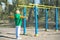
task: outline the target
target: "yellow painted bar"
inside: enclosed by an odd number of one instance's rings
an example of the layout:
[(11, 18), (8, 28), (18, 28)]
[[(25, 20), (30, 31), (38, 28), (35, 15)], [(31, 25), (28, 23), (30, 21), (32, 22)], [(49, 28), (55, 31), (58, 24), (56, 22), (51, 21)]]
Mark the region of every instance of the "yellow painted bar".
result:
[[(23, 7), (24, 7), (24, 6), (29, 8), (33, 8), (34, 6), (27, 5), (29, 6), (23, 5), (19, 5), (17, 6)], [(40, 8), (46, 9), (46, 8), (47, 7), (37, 7)], [(49, 9), (51, 8), (47, 8), (48, 9)]]
[(41, 7), (37, 7), (40, 8), (47, 9), (51, 9), (49, 8)]
[[(27, 5), (19, 5), (17, 6), (24, 7), (33, 8), (35, 6)], [(37, 7), (40, 8), (46, 8), (44, 7)]]
[(25, 7), (31, 8), (35, 7), (33, 6), (27, 6)]
[(19, 5), (17, 6), (24, 7), (33, 8), (35, 6), (24, 5)]
[[(53, 7), (53, 6), (43, 5), (37, 4), (28, 4), (31, 5), (36, 6), (34, 5), (38, 6), (49, 7)], [(55, 5), (54, 8), (55, 7), (56, 7)]]
[(45, 5), (33, 4), (28, 4), (31, 5), (36, 6), (34, 5), (39, 6), (45, 6)]
[[(37, 8), (49, 8), (47, 9), (54, 8), (60, 8), (60, 7), (53, 6), (49, 6), (45, 5), (46, 6), (40, 5), (38, 6), (37, 4), (35, 5), (39, 7)], [(17, 6), (24, 7), (33, 8), (34, 7), (33, 3), (32, 5), (19, 5)]]
[(33, 5), (34, 6), (35, 5), (40, 7), (43, 6), (41, 7), (52, 8), (60, 8), (60, 7), (52, 6), (45, 5), (35, 4), (30, 4), (28, 5)]
[(26, 5), (19, 5), (17, 6), (23, 7)]
[[(13, 20), (14, 16), (8, 16), (8, 18), (12, 18)], [(20, 16), (20, 18), (25, 18), (25, 16)]]

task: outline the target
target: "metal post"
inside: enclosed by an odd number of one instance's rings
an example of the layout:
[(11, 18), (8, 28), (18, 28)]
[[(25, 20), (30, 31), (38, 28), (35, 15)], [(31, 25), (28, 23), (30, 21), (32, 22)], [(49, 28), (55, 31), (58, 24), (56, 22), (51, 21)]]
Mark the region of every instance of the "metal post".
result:
[[(58, 8), (55, 8), (55, 19), (56, 31), (58, 31)], [(56, 0), (56, 7), (58, 7), (58, 0)]]
[(46, 18), (45, 22), (46, 26), (45, 24), (46, 27), (45, 30), (48, 31), (48, 11), (49, 10), (45, 9), (46, 14), (45, 15), (45, 20)]
[[(23, 33), (25, 36), (26, 32), (26, 18), (24, 18), (24, 33)], [(26, 16), (26, 7), (24, 7), (23, 11), (23, 15)]]
[(56, 26), (56, 31), (58, 31), (58, 8), (55, 8), (55, 14)]
[[(37, 18), (38, 13), (38, 9), (37, 5), (35, 5), (34, 9), (35, 21), (35, 36), (38, 36), (38, 16)], [(34, 4), (39, 4), (40, 4), (41, 0), (34, 0)]]
[(37, 18), (38, 11), (38, 7), (36, 6), (35, 5), (34, 9), (35, 21), (35, 36), (38, 36), (38, 16)]

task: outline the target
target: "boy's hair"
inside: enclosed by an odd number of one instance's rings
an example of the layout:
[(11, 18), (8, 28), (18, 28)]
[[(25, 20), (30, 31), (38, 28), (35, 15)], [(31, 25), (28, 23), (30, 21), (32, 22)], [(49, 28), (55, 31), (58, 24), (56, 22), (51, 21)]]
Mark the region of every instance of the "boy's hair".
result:
[(17, 8), (16, 13), (20, 13), (19, 8), (18, 10)]
[(17, 10), (20, 12), (19, 8), (16, 8), (14, 12), (15, 14)]

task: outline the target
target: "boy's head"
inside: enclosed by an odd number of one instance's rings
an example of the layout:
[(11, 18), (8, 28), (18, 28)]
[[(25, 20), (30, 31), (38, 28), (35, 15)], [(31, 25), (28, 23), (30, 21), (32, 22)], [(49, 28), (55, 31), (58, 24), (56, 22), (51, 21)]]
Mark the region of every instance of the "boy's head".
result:
[(16, 13), (20, 14), (19, 8), (18, 10), (17, 8)]

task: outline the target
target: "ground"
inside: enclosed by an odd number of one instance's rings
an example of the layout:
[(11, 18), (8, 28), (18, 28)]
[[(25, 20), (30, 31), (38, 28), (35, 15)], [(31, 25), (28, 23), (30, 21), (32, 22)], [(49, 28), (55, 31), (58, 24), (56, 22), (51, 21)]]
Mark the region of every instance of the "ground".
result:
[[(60, 31), (57, 32), (54, 30), (49, 29), (48, 32), (44, 31), (44, 29), (39, 29), (39, 36), (37, 37), (34, 36), (34, 28), (27, 28), (27, 33), (28, 34), (24, 35), (23, 34), (23, 27), (21, 31), (22, 31), (21, 33), (21, 37), (22, 39), (20, 40), (60, 40)], [(17, 40), (15, 36), (15, 28), (0, 28), (0, 40)]]

